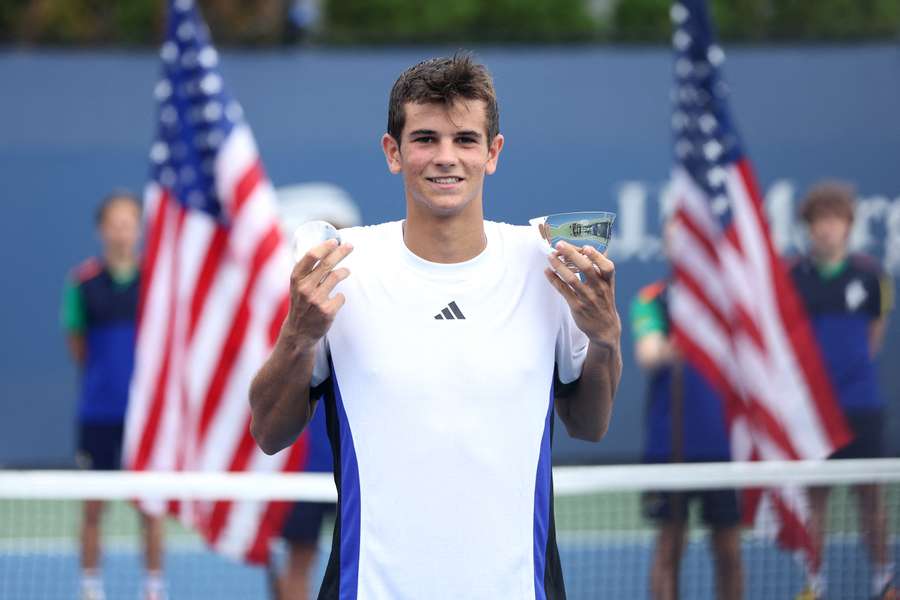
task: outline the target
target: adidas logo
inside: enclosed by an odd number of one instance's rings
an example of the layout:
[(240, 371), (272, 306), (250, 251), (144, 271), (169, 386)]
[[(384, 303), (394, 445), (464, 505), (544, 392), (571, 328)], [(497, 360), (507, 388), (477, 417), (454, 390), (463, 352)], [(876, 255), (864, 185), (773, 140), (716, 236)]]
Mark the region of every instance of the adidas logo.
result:
[(445, 320), (465, 319), (465, 317), (455, 301), (451, 301), (447, 306), (441, 310), (442, 311), (433, 317), (437, 320)]

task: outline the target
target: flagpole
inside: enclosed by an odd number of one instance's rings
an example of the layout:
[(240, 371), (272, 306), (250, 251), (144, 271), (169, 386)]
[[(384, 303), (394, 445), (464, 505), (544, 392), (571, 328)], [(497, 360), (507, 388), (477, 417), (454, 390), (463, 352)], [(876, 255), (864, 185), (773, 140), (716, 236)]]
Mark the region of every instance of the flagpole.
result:
[[(684, 362), (677, 354), (671, 366), (670, 397), (671, 447), (670, 459), (672, 463), (684, 463), (684, 428), (683, 417), (684, 395)], [(678, 522), (686, 499), (683, 492), (671, 492), (671, 511), (682, 537), (676, 541), (679, 558), (676, 564), (680, 564), (680, 555), (682, 547), (684, 532), (682, 528), (686, 527), (689, 517), (686, 513), (683, 522)], [(680, 581), (680, 568), (675, 568), (673, 575), (673, 591), (675, 599), (679, 597)]]

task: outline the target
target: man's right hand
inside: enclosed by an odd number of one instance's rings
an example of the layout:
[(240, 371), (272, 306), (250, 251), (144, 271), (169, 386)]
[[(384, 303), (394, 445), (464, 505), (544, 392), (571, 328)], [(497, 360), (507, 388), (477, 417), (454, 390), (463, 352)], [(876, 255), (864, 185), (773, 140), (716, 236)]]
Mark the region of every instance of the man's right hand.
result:
[(338, 245), (337, 240), (329, 240), (312, 248), (295, 265), (291, 274), (290, 293), (290, 308), (283, 332), (288, 336), (296, 350), (309, 351), (326, 334), (338, 311), (346, 301), (344, 295), (339, 293), (331, 297), (331, 293), (337, 284), (348, 277), (350, 273), (346, 268), (335, 268), (353, 249), (352, 245), (346, 243)]

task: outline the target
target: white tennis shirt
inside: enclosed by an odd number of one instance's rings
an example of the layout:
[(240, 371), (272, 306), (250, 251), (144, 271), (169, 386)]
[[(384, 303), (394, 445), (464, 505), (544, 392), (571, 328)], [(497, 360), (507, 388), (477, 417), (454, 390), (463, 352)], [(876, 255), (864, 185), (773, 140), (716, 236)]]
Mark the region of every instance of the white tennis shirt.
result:
[(332, 553), (319, 598), (395, 600), (553, 598), (563, 595), (553, 522), (550, 450), (554, 375), (564, 384), (579, 378), (589, 342), (577, 327), (563, 298), (544, 278), (548, 249), (534, 229), (485, 221), (487, 248), (472, 260), (454, 264), (435, 264), (417, 257), (404, 245), (401, 221), (373, 226), (341, 230), (341, 238), (356, 248), (342, 263), (352, 274), (336, 287), (347, 299), (317, 351), (312, 384), (323, 392), (340, 498)]

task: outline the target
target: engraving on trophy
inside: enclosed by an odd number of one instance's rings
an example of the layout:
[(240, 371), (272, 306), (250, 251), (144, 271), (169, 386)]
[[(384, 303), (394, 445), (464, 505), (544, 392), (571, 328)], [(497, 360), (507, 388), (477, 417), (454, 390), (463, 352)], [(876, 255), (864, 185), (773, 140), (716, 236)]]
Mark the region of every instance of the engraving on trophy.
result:
[(589, 245), (604, 253), (608, 246), (612, 232), (612, 225), (615, 219), (614, 212), (581, 212), (557, 213), (529, 220), (531, 224), (537, 227), (541, 236), (554, 248), (559, 241), (564, 241), (576, 246)]
[[(577, 247), (591, 246), (600, 252), (605, 253), (612, 235), (612, 225), (615, 219), (615, 213), (598, 211), (594, 212), (583, 212), (558, 213), (532, 219), (528, 222), (537, 228), (542, 238), (546, 240), (550, 247), (555, 249), (557, 242), (564, 241)], [(562, 260), (568, 267), (579, 274), (583, 281), (584, 276), (573, 263), (567, 260)]]

